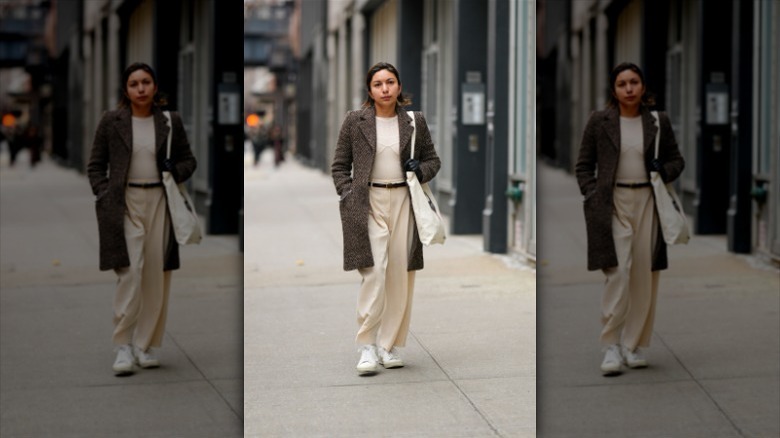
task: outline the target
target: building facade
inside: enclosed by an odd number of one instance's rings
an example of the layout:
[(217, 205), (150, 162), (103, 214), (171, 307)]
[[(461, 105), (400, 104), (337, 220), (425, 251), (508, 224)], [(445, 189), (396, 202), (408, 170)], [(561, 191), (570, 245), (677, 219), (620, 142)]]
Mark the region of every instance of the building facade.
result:
[(756, 252), (780, 262), (780, 136), (778, 130), (780, 91), (778, 87), (778, 30), (780, 26), (780, 3), (769, 1), (706, 2), (695, 0), (597, 0), (557, 1), (541, 0), (538, 15), (540, 34), (537, 50), (540, 75), (538, 107), (540, 122), (539, 149), (544, 158), (572, 172), (585, 122), (591, 111), (604, 107), (609, 90), (608, 74), (611, 67), (621, 62), (635, 62), (645, 71), (648, 90), (654, 93), (658, 109), (669, 113), (682, 154), (686, 160), (686, 169), (677, 184), (697, 234), (726, 234), (729, 251), (740, 253)]
[(501, 0), (334, 0), (313, 5), (307, 2), (301, 11), (300, 73), (298, 77), (298, 151), (301, 159), (328, 173), (345, 112), (360, 108), (366, 96), (365, 75), (370, 66), (380, 61), (390, 62), (400, 70), (404, 91), (412, 96), (413, 104), (407, 109), (424, 112), (443, 167), (431, 185), (448, 220), (451, 234), (483, 234), (484, 250), (497, 253), (515, 252), (531, 260), (535, 260), (535, 128), (532, 93), (535, 75), (535, 57), (531, 50), (535, 29), (534, 2)]

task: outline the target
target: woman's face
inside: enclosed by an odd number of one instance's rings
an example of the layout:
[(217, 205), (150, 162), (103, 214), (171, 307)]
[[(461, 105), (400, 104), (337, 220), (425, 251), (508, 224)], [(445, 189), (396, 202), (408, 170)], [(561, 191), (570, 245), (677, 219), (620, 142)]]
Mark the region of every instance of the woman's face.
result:
[(401, 91), (401, 87), (395, 75), (388, 70), (384, 69), (375, 73), (370, 82), (370, 96), (374, 101), (376, 106), (387, 109), (394, 108)]
[(632, 70), (628, 69), (618, 74), (613, 85), (613, 92), (621, 107), (626, 108), (634, 108), (638, 106), (645, 91), (644, 85), (639, 75)]
[(131, 73), (128, 78), (125, 91), (127, 96), (134, 107), (141, 108), (150, 107), (153, 101), (153, 97), (157, 91), (157, 87), (151, 75), (142, 69), (138, 69)]

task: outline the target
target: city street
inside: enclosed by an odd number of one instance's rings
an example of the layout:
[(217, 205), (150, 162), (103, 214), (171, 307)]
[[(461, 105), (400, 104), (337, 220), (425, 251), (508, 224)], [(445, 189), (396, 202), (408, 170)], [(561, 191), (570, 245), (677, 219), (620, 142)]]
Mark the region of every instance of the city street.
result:
[(780, 437), (780, 311), (780, 273), (757, 258), (727, 252), (726, 236), (694, 236), (688, 245), (669, 248), (670, 269), (662, 272), (653, 338), (646, 352), (649, 368), (626, 371), (618, 377), (603, 378), (599, 368), (603, 356), (598, 342), (600, 330), (600, 299), (604, 281), (603, 273), (586, 271), (586, 243), (582, 199), (573, 176), (540, 163), (537, 167), (539, 192), (538, 317), (538, 425), (540, 437)]
[(244, 279), (245, 437), (371, 436), (448, 437), (536, 437), (535, 271), (514, 258), (483, 253), (481, 236), (450, 236), (444, 245), (425, 248), (425, 269), (417, 273), (410, 337), (405, 348), (399, 349), (407, 366), (397, 369), (381, 370), (376, 376), (359, 377), (354, 369), (359, 357), (353, 340), (357, 329), (355, 308), (360, 274), (342, 270), (342, 240), (337, 196), (330, 176), (289, 159), (274, 170), (270, 151), (265, 150), (260, 167), (253, 167), (249, 155), (245, 164), (245, 252)]
[(66, 436), (71, 437), (189, 437), (242, 436), (243, 427), (241, 254), (236, 236), (206, 236), (199, 246), (181, 247), (182, 270), (174, 271), (165, 338), (158, 352), (162, 365), (159, 369), (140, 370), (128, 377), (115, 378), (112, 367), (115, 357), (111, 341), (115, 274), (98, 270), (98, 235), (92, 194), (86, 176), (45, 159), (32, 170), (24, 150), (14, 168), (9, 167), (8, 150), (4, 149), (0, 155), (0, 437)]

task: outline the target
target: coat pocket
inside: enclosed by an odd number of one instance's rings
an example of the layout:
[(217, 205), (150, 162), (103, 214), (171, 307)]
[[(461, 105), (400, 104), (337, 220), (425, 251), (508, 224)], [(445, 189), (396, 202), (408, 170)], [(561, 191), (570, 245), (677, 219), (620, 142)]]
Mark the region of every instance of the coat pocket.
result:
[(341, 220), (344, 225), (352, 221), (354, 217), (353, 206), (354, 202), (353, 201), (354, 195), (351, 189), (344, 192), (341, 196), (339, 202), (339, 208)]
[(106, 189), (96, 195), (95, 200), (96, 204), (98, 202), (100, 202), (106, 198), (108, 194), (109, 190), (107, 189)]
[(588, 203), (589, 200), (593, 199), (598, 190), (594, 188), (594, 189), (589, 192), (584, 196), (583, 201), (584, 203)]
[(347, 189), (349, 190), (345, 190), (341, 195), (339, 199), (339, 202), (342, 203), (348, 198), (349, 198), (351, 193), (352, 193), (352, 189)]

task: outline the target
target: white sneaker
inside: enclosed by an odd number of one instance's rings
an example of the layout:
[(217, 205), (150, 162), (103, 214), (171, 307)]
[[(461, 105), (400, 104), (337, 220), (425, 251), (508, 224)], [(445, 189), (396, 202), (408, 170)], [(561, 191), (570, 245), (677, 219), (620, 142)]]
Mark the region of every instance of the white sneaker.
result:
[(113, 365), (113, 369), (116, 376), (123, 376), (133, 374), (133, 355), (131, 346), (127, 343), (126, 345), (122, 345), (117, 348), (117, 354), (116, 359)]
[(605, 376), (612, 376), (621, 374), (621, 367), (622, 359), (619, 347), (617, 344), (612, 344), (607, 347), (603, 361), (601, 365), (602, 374)]
[(382, 347), (379, 347), (379, 363), (383, 365), (386, 368), (394, 368), (403, 367), (404, 363), (398, 354), (396, 349), (394, 347), (389, 351), (388, 351)]
[(645, 358), (639, 348), (637, 348), (632, 351), (622, 345), (621, 351), (623, 358), (623, 363), (632, 368), (644, 368), (648, 366), (647, 362)]
[(160, 363), (157, 357), (153, 355), (151, 348), (149, 348), (145, 351), (141, 350), (138, 346), (134, 346), (134, 351), (135, 361), (140, 367), (145, 368), (156, 368), (160, 366)]
[(362, 354), (356, 368), (359, 375), (368, 375), (376, 373), (378, 359), (376, 354), (375, 345), (362, 345), (358, 351)]

